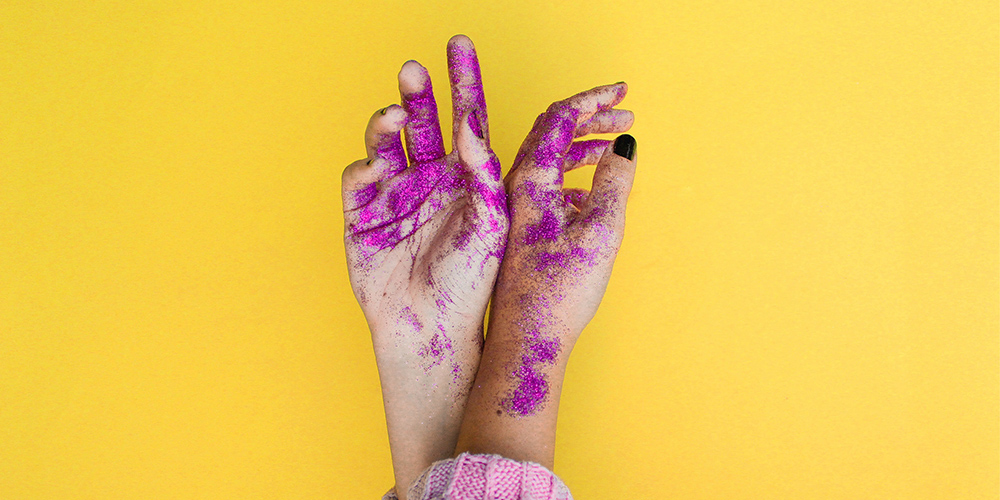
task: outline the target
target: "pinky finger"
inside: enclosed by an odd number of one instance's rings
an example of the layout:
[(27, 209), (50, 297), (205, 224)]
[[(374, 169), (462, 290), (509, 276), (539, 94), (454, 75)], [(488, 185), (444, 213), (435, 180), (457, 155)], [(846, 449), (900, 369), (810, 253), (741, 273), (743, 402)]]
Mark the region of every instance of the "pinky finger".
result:
[(365, 142), (368, 156), (387, 160), (397, 170), (405, 169), (407, 165), (407, 160), (400, 137), (400, 133), (407, 121), (408, 116), (405, 110), (399, 105), (392, 105), (375, 112), (369, 121), (365, 134)]
[(343, 207), (345, 212), (358, 209), (372, 201), (377, 193), (377, 183), (389, 175), (392, 170), (392, 165), (389, 161), (379, 158), (357, 160), (349, 165), (342, 174), (342, 189)]

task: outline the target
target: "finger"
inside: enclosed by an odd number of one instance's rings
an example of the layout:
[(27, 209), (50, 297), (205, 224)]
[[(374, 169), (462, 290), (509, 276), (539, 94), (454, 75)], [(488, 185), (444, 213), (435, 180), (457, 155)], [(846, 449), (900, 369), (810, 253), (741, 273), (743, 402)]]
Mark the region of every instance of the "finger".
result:
[(407, 116), (405, 111), (400, 105), (392, 105), (376, 112), (369, 121), (365, 136), (366, 146), (369, 158), (381, 158), (386, 160), (394, 172), (406, 168), (406, 158), (399, 135), (400, 130), (404, 127)]
[(408, 116), (405, 128), (406, 145), (411, 163), (430, 161), (445, 156), (443, 140), (431, 82), (427, 70), (417, 62), (411, 60), (404, 64), (398, 75), (402, 105)]
[(520, 168), (535, 182), (540, 182), (552, 189), (561, 189), (564, 158), (573, 143), (573, 132), (576, 127), (577, 110), (560, 101), (552, 105), (537, 124), (533, 132), (534, 142), (528, 146), (529, 150)]
[(466, 35), (455, 35), (449, 41), (447, 49), (449, 72), (452, 93), (453, 113), (453, 137), (457, 136), (462, 125), (462, 117), (467, 113), (472, 112), (476, 122), (471, 125), (477, 136), (482, 137), (488, 149), (490, 143), (488, 125), (488, 118), (479, 63), (475, 47), (471, 40)]
[(578, 210), (582, 209), (586, 203), (587, 199), (589, 195), (589, 191), (585, 189), (573, 188), (564, 188), (562, 191), (564, 199)]
[(585, 165), (596, 165), (606, 149), (613, 142), (609, 140), (588, 140), (573, 142), (564, 158), (563, 167), (564, 172), (570, 171)]
[(618, 236), (619, 242), (625, 219), (625, 206), (633, 184), (636, 165), (636, 142), (632, 136), (625, 134), (617, 138), (612, 147), (607, 148), (596, 168), (591, 191), (581, 213), (584, 222), (588, 222), (594, 227)]
[(627, 94), (628, 88), (624, 82), (620, 82), (615, 84), (596, 87), (587, 91), (577, 94), (565, 100), (566, 104), (578, 110), (580, 123), (587, 121), (599, 111), (609, 110), (621, 102)]
[(374, 199), (378, 192), (377, 183), (390, 175), (391, 165), (387, 160), (379, 158), (359, 160), (349, 165), (342, 174), (342, 195), (344, 212), (355, 210), (368, 204)]
[(589, 119), (580, 124), (575, 131), (575, 137), (581, 137), (589, 134), (612, 133), (623, 133), (629, 130), (634, 122), (634, 115), (632, 111), (619, 109), (609, 109), (602, 111), (598, 111)]

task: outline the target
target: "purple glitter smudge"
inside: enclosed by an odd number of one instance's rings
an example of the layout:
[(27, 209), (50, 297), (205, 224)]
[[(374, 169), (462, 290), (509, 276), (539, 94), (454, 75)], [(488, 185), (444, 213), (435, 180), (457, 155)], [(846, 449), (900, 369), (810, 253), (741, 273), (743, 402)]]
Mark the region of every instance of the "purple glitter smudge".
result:
[(424, 88), (411, 94), (402, 95), (404, 109), (408, 113), (408, 118), (405, 135), (411, 163), (418, 163), (436, 160), (444, 156), (443, 140), (439, 122), (437, 108), (430, 79), (428, 78), (426, 69), (421, 68), (424, 79)]
[(594, 206), (592, 203), (592, 208), (590, 209), (588, 214), (580, 221), (583, 223), (591, 223), (595, 220), (598, 220), (604, 217), (607, 211), (604, 207), (598, 205)]
[(391, 223), (410, 215), (422, 204), (434, 189), (444, 173), (447, 166), (444, 162), (430, 162), (414, 165), (412, 169), (393, 178), (384, 185), (383, 197), (379, 199), (377, 203), (370, 204), (358, 211), (359, 223), (363, 225)]
[(595, 260), (599, 250), (597, 247), (589, 250), (581, 247), (576, 247), (571, 250), (570, 255), (582, 262), (592, 267), (595, 265)]
[(389, 134), (382, 137), (378, 144), (375, 145), (376, 156), (381, 157), (397, 168), (401, 169), (406, 167), (407, 163), (407, 158), (402, 143), (398, 134)]
[(479, 63), (475, 48), (467, 46), (463, 43), (449, 43), (447, 51), (453, 103), (463, 103), (454, 109), (454, 130), (457, 134), (460, 119), (466, 111), (473, 109), (478, 113), (477, 120), (480, 125), (479, 131), (473, 126), (473, 130), (479, 137), (484, 137), (488, 146), (488, 118)]
[(532, 415), (544, 400), (548, 392), (548, 382), (545, 376), (528, 367), (522, 366), (515, 371), (514, 376), (519, 380), (519, 384), (510, 397), (504, 401), (504, 407), (510, 413), (522, 416)]
[(533, 152), (536, 165), (541, 168), (558, 169), (560, 181), (562, 174), (563, 157), (571, 146), (576, 128), (576, 121), (580, 111), (560, 101), (552, 105), (541, 123), (542, 129), (548, 131), (547, 135), (541, 137)]
[(554, 365), (560, 348), (560, 342), (558, 338), (546, 338), (536, 329), (527, 332), (523, 340), (522, 346), (524, 350), (520, 364), (512, 373), (513, 378), (517, 381), (517, 386), (508, 397), (501, 401), (501, 405), (510, 414), (525, 416), (534, 414), (545, 401), (549, 387), (546, 375), (538, 369), (538, 365)]
[[(474, 180), (473, 187), (478, 194), (484, 201), (487, 207), (497, 212), (507, 213), (506, 195), (503, 184), (489, 185), (478, 180)], [(495, 158), (489, 163), (495, 164), (496, 168), (490, 166), (486, 167), (493, 173), (495, 172), (496, 176), (494, 180), (499, 180), (499, 163)]]
[(358, 190), (353, 193), (353, 208), (356, 209), (364, 206), (374, 200), (378, 193), (378, 191), (375, 183), (368, 183), (365, 187)]
[(582, 206), (583, 202), (587, 198), (589, 194), (585, 192), (579, 191), (571, 191), (565, 194), (565, 202), (578, 207)]
[(412, 311), (410, 307), (404, 307), (401, 312), (401, 319), (412, 326), (416, 332), (422, 330), (423, 326), (416, 315)]
[(472, 231), (468, 229), (462, 229), (454, 236), (453, 241), (453, 245), (456, 249), (463, 250), (467, 247), (471, 239)]
[(444, 360), (446, 352), (454, 352), (451, 341), (447, 336), (443, 325), (437, 324), (438, 329), (426, 345), (421, 346), (417, 353), (420, 356), (424, 358), (431, 358), (430, 364), (425, 366), (425, 371), (429, 371), (431, 367), (441, 364)]
[(554, 201), (562, 197), (562, 193), (560, 189), (550, 187), (548, 188), (538, 185), (534, 182), (530, 181), (525, 181), (520, 185), (514, 189), (517, 194), (526, 196), (532, 201), (534, 205), (540, 207), (552, 205)]
[[(358, 222), (351, 225), (350, 230), (363, 245), (362, 252), (370, 256), (382, 249), (391, 248), (420, 228), (434, 213), (420, 208), (426, 202), (437, 211), (441, 208), (441, 201), (435, 198), (429, 198), (434, 191), (442, 189), (440, 185), (446, 176), (447, 163), (443, 161), (415, 164), (411, 169), (395, 177), (385, 186), (385, 190), (372, 201), (357, 211)], [(401, 234), (402, 222), (412, 218), (409, 234)]]
[(524, 244), (531, 245), (540, 240), (555, 241), (559, 236), (561, 229), (559, 221), (551, 210), (546, 210), (542, 216), (538, 223), (529, 225), (525, 228), (525, 233)]
[(560, 345), (558, 338), (545, 338), (536, 332), (534, 337), (527, 347), (528, 351), (522, 358), (523, 363), (539, 363), (554, 364)]
[(535, 267), (535, 271), (542, 271), (549, 267), (554, 265), (561, 268), (565, 266), (567, 258), (567, 254), (557, 252), (553, 253), (545, 252), (540, 252), (537, 256), (538, 261)]

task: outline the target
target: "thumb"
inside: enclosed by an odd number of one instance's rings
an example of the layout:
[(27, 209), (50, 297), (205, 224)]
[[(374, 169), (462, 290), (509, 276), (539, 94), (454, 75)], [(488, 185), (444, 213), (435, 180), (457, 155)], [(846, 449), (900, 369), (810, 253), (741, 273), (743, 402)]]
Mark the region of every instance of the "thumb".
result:
[(611, 146), (606, 148), (597, 165), (593, 179), (592, 189), (581, 214), (586, 221), (605, 225), (620, 235), (624, 226), (626, 202), (633, 184), (636, 167), (636, 141), (631, 135), (623, 134), (617, 138)]
[(461, 162), (475, 177), (479, 182), (491, 186), (500, 183), (500, 166), (499, 162), (485, 141), (483, 133), (484, 128), (479, 121), (479, 113), (473, 110), (463, 114), (460, 123), (455, 139), (455, 145)]

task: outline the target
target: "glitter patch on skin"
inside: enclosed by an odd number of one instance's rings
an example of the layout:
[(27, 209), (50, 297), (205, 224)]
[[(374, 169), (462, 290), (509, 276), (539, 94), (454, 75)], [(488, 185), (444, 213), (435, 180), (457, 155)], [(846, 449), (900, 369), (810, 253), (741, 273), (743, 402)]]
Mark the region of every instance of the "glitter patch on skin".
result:
[[(419, 320), (417, 316), (412, 311), (410, 307), (404, 307), (401, 312), (401, 316), (403, 321), (411, 326), (414, 332), (420, 332), (423, 328), (423, 324)], [(396, 333), (399, 335), (400, 333)]]
[[(406, 138), (407, 149), (410, 153), (410, 163), (414, 164), (431, 161), (445, 156), (440, 127), (438, 120), (438, 113), (430, 79), (425, 78), (423, 89), (405, 96), (403, 106), (409, 117)], [(426, 69), (421, 69), (424, 76), (427, 74)]]
[(549, 388), (547, 376), (542, 370), (543, 365), (555, 365), (557, 355), (560, 351), (560, 340), (556, 337), (545, 337), (537, 328), (526, 333), (522, 343), (523, 352), (520, 363), (510, 375), (516, 380), (516, 386), (507, 397), (501, 400), (501, 406), (510, 414), (520, 416), (528, 416), (534, 414), (546, 400)]
[[(481, 73), (477, 55), (474, 48), (467, 47), (461, 44), (449, 44), (447, 51), (450, 66), (459, 70), (450, 74), (453, 102), (472, 102), (470, 108), (453, 110), (455, 125), (455, 130), (457, 134), (458, 120), (467, 111), (472, 110), (476, 112), (477, 123), (472, 130), (480, 137), (486, 137), (488, 146), (488, 118), (484, 92), (481, 83)], [(477, 82), (470, 86), (471, 82)]]
[(426, 359), (429, 358), (428, 363), (424, 367), (424, 371), (429, 371), (433, 367), (441, 364), (444, 360), (447, 353), (454, 354), (454, 350), (451, 341), (448, 337), (443, 326), (444, 325), (438, 324), (437, 329), (429, 341), (418, 349), (417, 354), (421, 357)]

